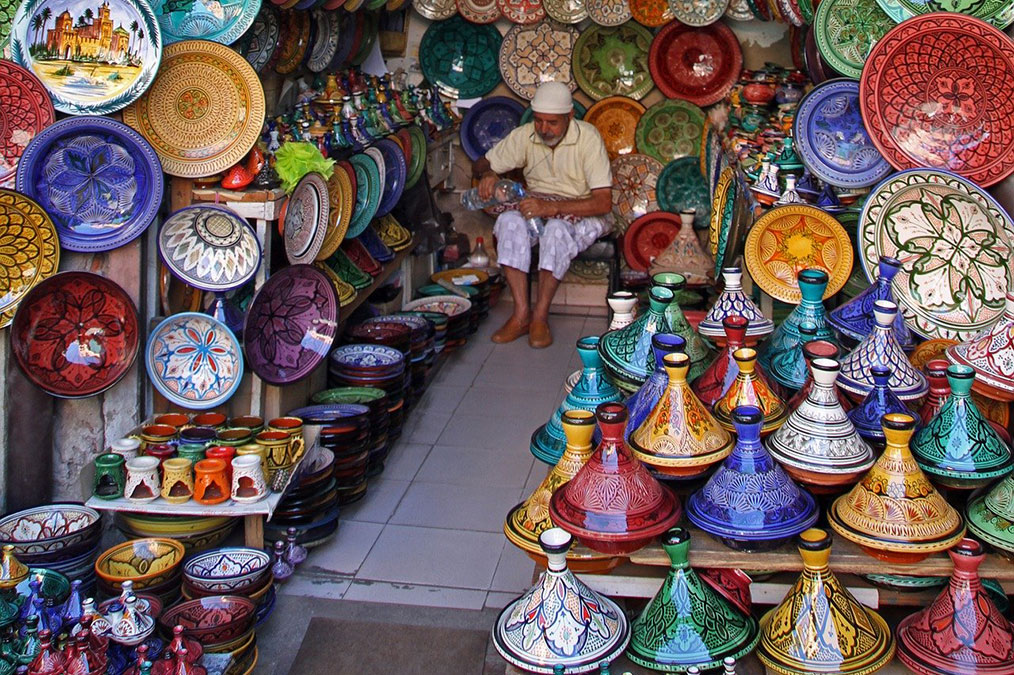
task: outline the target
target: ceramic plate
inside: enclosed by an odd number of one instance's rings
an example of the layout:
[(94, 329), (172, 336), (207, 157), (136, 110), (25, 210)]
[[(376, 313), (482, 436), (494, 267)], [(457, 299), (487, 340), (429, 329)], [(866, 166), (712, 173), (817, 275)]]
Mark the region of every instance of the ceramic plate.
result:
[(745, 263), (755, 283), (773, 298), (787, 303), (798, 304), (801, 299), (797, 278), (802, 269), (813, 268), (824, 270), (828, 274), (829, 282), (824, 295), (825, 299), (837, 293), (844, 285), (852, 271), (853, 249), (848, 235), (838, 221), (820, 209), (807, 205), (788, 205), (773, 208), (755, 221), (748, 234), (745, 247)]
[(378, 210), (379, 208), (379, 200), (385, 191), (386, 185), (386, 163), (383, 155), (379, 149), (372, 145), (363, 149), (363, 153), (373, 160), (377, 168), (377, 172), (379, 183), (377, 187), (378, 195)]
[(85, 116), (63, 119), (37, 135), (26, 147), (18, 167), (17, 189), (39, 202), (56, 224), (62, 249), (80, 252), (101, 252), (118, 248), (139, 236), (153, 220), (161, 205), (163, 194), (163, 175), (156, 153), (137, 132), (120, 122), (104, 117)]
[(847, 79), (837, 79), (825, 82), (814, 88), (800, 101), (793, 124), (794, 147), (807, 168), (818, 178), (836, 187), (858, 188), (871, 186), (892, 172), (892, 168), (872, 143), (863, 124), (859, 102), (859, 82)]
[(412, 163), (409, 165), (408, 176), (406, 183), (406, 189), (411, 188), (417, 183), (425, 168), (427, 153), (427, 142), (426, 137), (422, 130), (416, 125), (411, 125), (408, 127), (411, 143)]
[(1004, 28), (1011, 23), (1011, 4), (1009, 0), (977, 0), (973, 2), (968, 2), (964, 0), (896, 0), (910, 16), (936, 12), (942, 12), (959, 13), (981, 19), (1001, 28)]
[(634, 20), (643, 25), (651, 28), (662, 26), (674, 20), (675, 16), (670, 8), (668, 0), (628, 0), (631, 15)]
[[(728, 5), (724, 14), (725, 17), (738, 22), (750, 21), (755, 18), (747, 0), (731, 0)], [(799, 70), (801, 66), (796, 65)]]
[(384, 188), (375, 217), (379, 217), (390, 213), (398, 203), (404, 191), (407, 172), (407, 168), (404, 156), (398, 144), (391, 139), (381, 139), (375, 142), (375, 147), (379, 149), (383, 156), (385, 169)]
[(243, 373), (243, 357), (240, 343), (228, 327), (211, 316), (201, 313), (182, 313), (166, 318), (152, 332), (148, 340), (146, 352), (146, 366), (149, 377), (156, 390), (172, 404), (194, 410), (210, 409), (228, 401), (239, 386)]
[(265, 381), (277, 385), (291, 384), (310, 374), (327, 356), (335, 337), (339, 319), (338, 301), (330, 281), (322, 272), (308, 265), (293, 265), (274, 273), (256, 294), (248, 310), (244, 330), (247, 362), (252, 370)]
[(650, 71), (655, 83), (665, 96), (675, 99), (683, 99), (699, 106), (710, 105), (723, 99), (739, 77), (743, 62), (741, 49), (735, 34), (724, 24), (719, 23), (700, 28), (692, 28), (674, 21), (662, 29), (655, 37), (651, 45), (649, 59)]
[(544, 0), (543, 4), (547, 15), (551, 18), (562, 23), (571, 24), (577, 24), (589, 17), (583, 0)]
[(657, 211), (656, 188), (658, 178), (663, 166), (660, 162), (648, 156), (635, 153), (618, 157), (611, 162), (613, 183), (612, 187), (613, 213), (625, 229), (633, 221), (649, 212)]
[(431, 24), (426, 30), (419, 47), (420, 63), (424, 76), (445, 95), (454, 98), (472, 98), (482, 96), (490, 92), (501, 81), (497, 57), (502, 38), (495, 26), (470, 24), (460, 17), (456, 16), (445, 21)]
[(505, 96), (487, 97), (474, 104), (465, 114), (460, 127), (460, 135), (462, 147), (466, 154), (472, 161), (476, 161), (519, 125), (524, 108), (517, 100)]
[[(725, 14), (730, 0), (669, 0), (670, 7), (675, 15), (676, 20), (684, 24), (697, 27), (710, 25), (719, 20)], [(744, 2), (744, 7), (749, 15), (749, 9)]]
[(694, 229), (705, 229), (710, 221), (711, 198), (708, 193), (708, 186), (700, 171), (698, 158), (694, 156), (681, 158), (667, 163), (658, 176), (656, 191), (658, 205), (662, 210), (677, 214), (681, 211), (690, 209), (695, 210)]
[(20, 301), (34, 286), (53, 273), (58, 266), (60, 249), (57, 243), (56, 228), (48, 215), (38, 203), (14, 191), (0, 189), (0, 240), (3, 244), (3, 253), (0, 257), (0, 328), (5, 327), (10, 321)]
[(384, 345), (372, 344), (349, 344), (337, 348), (331, 353), (330, 360), (334, 367), (341, 368), (371, 369), (390, 368), (404, 365), (405, 357), (401, 351)]
[(577, 87), (571, 71), (571, 56), (580, 33), (575, 27), (550, 20), (545, 20), (530, 26), (515, 25), (505, 35), (499, 51), (499, 68), (504, 81), (515, 94), (530, 101), (538, 86), (544, 81), (556, 81), (566, 83), (572, 91)]
[(338, 14), (334, 12), (329, 12), (322, 9), (313, 9), (310, 15), (316, 26), (315, 40), (308, 54), (307, 67), (313, 72), (321, 72), (328, 68), (338, 48), (340, 19)]
[(648, 270), (653, 259), (672, 243), (680, 230), (680, 220), (677, 215), (660, 211), (656, 211), (641, 216), (632, 222), (623, 237), (623, 252), (625, 260), (632, 269), (644, 272)]
[(478, 24), (486, 24), (493, 23), (501, 17), (501, 13), (496, 0), (457, 0), (457, 8), (460, 15), (470, 22)]
[(1006, 293), (1014, 288), (1014, 275), (1010, 270), (1010, 261), (1014, 254), (1014, 224), (1008, 214), (986, 192), (962, 177), (938, 170), (916, 169), (893, 174), (875, 187), (865, 202), (858, 227), (860, 258), (868, 278), (875, 279), (880, 255), (897, 257), (903, 264), (892, 285), (895, 296), (911, 329), (924, 337), (963, 340), (992, 325), (1003, 313)]
[(455, 15), (456, 9), (456, 3), (452, 0), (412, 0), (413, 8), (422, 16), (432, 21), (438, 21), (451, 18)]
[(730, 167), (724, 170), (720, 176), (716, 185), (709, 229), (709, 244), (711, 253), (715, 260), (715, 278), (719, 278), (726, 255), (728, 237), (735, 212), (736, 198), (738, 183), (735, 178), (735, 170)]
[(9, 41), (11, 26), (15, 17), (18, 8), (21, 3), (19, 0), (0, 0), (0, 47), (6, 47)]
[(32, 383), (53, 396), (68, 398), (93, 396), (111, 387), (125, 375), (135, 361), (139, 340), (139, 327), (136, 307), (125, 291), (114, 282), (88, 272), (66, 272), (44, 280), (32, 288), (19, 305), (11, 326), (11, 347), (18, 365)]
[(575, 45), (572, 62), (573, 73), (580, 88), (595, 101), (614, 95), (622, 95), (639, 100), (649, 93), (655, 85), (648, 67), (648, 54), (652, 39), (651, 32), (634, 22), (617, 27), (590, 26), (582, 32)]
[(53, 123), (55, 119), (55, 111), (46, 89), (36, 76), (26, 69), (10, 61), (0, 60), (0, 108), (4, 116), (4, 123), (0, 128), (0, 186), (12, 184), (19, 160), (28, 144), (34, 136)]
[(677, 99), (662, 100), (646, 110), (637, 123), (635, 135), (637, 151), (655, 158), (664, 164), (681, 157), (696, 155), (702, 134), (706, 131), (706, 118), (704, 112), (692, 103)]
[(200, 39), (209, 40), (228, 45), (238, 40), (252, 25), (261, 8), (261, 0), (153, 0), (152, 5), (161, 28), (164, 44), (190, 39)]
[(255, 71), (261, 71), (271, 59), (274, 54), (279, 42), (280, 32), (280, 21), (277, 10), (271, 4), (262, 4), (261, 9), (251, 26), (239, 41), (239, 49)]
[[(139, 98), (155, 79), (163, 49), (161, 32), (154, 13), (145, 0), (112, 0), (90, 4), (85, 0), (25, 0), (18, 9), (11, 31), (10, 58), (34, 73), (48, 90), (54, 106), (59, 111), (75, 115), (105, 115), (122, 109)], [(82, 16), (89, 9), (94, 16), (84, 26), (73, 17)], [(32, 28), (37, 17), (41, 20), (44, 30)], [(137, 33), (127, 29), (137, 25)]]
[(336, 71), (341, 69), (347, 65), (347, 61), (357, 41), (356, 31), (361, 22), (360, 13), (339, 12), (338, 46), (329, 68)]
[(260, 246), (255, 233), (247, 221), (225, 207), (208, 204), (187, 206), (171, 214), (162, 224), (158, 237), (158, 246), (161, 259), (175, 276), (195, 288), (216, 292), (224, 292), (240, 287), (252, 278), (259, 267), (261, 255)]
[(818, 7), (814, 24), (814, 33), (819, 53), (830, 66), (843, 75), (855, 79), (859, 78), (868, 55), (874, 44), (895, 26), (895, 22), (882, 10), (875, 0), (827, 0)]
[(299, 67), (307, 53), (311, 44), (312, 32), (316, 27), (311, 23), (309, 12), (295, 11), (282, 13), (281, 36), (277, 57), (275, 63), (275, 71), (280, 74), (288, 74), (293, 72)]
[(328, 230), (330, 211), (330, 200), (327, 183), (319, 173), (311, 172), (302, 178), (296, 186), (288, 201), (284, 221), (284, 239), (286, 255), (290, 264), (302, 264), (311, 262), (318, 256)]
[(926, 167), (952, 170), (986, 188), (1014, 172), (1014, 97), (997, 94), (1014, 90), (1014, 45), (1009, 37), (982, 21), (957, 14), (939, 13), (915, 17), (892, 29), (873, 47), (862, 74), (860, 97), (863, 120), (872, 139), (884, 157), (897, 169)]
[(910, 12), (901, 4), (900, 0), (877, 0), (880, 7), (895, 23), (900, 23), (915, 16)]
[(621, 96), (615, 96), (601, 100), (590, 107), (583, 119), (596, 127), (603, 139), (610, 160), (615, 160), (617, 157), (635, 152), (635, 137), (639, 122), (646, 111), (644, 106), (635, 100)]
[(621, 25), (631, 19), (631, 12), (627, 0), (585, 0), (585, 6), (589, 17), (594, 23), (605, 26), (616, 26)]
[(353, 211), (352, 219), (346, 237), (356, 237), (368, 225), (375, 215), (380, 199), (380, 174), (377, 165), (367, 154), (356, 154), (349, 158), (354, 170), (356, 178), (356, 205)]
[(516, 24), (525, 25), (530, 25), (542, 21), (547, 16), (541, 0), (497, 0), (498, 6), (504, 18)]
[(332, 255), (345, 238), (351, 219), (355, 202), (355, 196), (349, 175), (342, 166), (335, 166), (331, 177), (328, 181), (329, 213), (329, 221), (326, 234), (317, 259), (322, 260)]
[(123, 121), (141, 133), (158, 154), (164, 171), (171, 175), (185, 177), (203, 177), (223, 171), (244, 158), (259, 137), (264, 120), (265, 108), (264, 94), (258, 76), (244, 58), (228, 47), (214, 42), (193, 40), (174, 43), (165, 48), (157, 82), (135, 103), (123, 111)]

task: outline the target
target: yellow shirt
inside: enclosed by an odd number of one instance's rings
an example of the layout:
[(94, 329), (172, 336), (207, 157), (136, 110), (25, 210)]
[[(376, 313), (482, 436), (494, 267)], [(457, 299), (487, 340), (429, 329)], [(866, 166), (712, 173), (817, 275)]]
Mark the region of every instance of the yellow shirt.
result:
[(553, 148), (546, 145), (536, 132), (533, 122), (519, 126), (487, 152), (485, 156), (493, 172), (500, 174), (516, 169), (522, 169), (529, 191), (556, 195), (567, 198), (582, 198), (590, 196), (591, 190), (611, 187), (612, 181), (609, 159), (602, 139), (597, 129), (589, 123), (572, 119), (562, 140)]

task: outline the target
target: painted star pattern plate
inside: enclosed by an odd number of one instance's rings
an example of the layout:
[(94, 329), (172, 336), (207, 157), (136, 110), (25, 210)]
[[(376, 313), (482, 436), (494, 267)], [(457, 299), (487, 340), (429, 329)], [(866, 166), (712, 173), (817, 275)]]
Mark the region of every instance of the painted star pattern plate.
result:
[(572, 91), (577, 87), (571, 69), (571, 56), (580, 33), (575, 27), (550, 20), (544, 20), (531, 26), (515, 25), (505, 35), (499, 51), (499, 64), (503, 80), (514, 93), (527, 100), (531, 100), (540, 84), (547, 81), (558, 81), (568, 85)]
[(238, 387), (243, 376), (243, 356), (239, 341), (227, 326), (207, 314), (187, 312), (166, 318), (151, 332), (146, 349), (146, 367), (150, 380), (158, 392), (173, 404), (192, 410), (205, 410), (221, 405), (230, 399)]

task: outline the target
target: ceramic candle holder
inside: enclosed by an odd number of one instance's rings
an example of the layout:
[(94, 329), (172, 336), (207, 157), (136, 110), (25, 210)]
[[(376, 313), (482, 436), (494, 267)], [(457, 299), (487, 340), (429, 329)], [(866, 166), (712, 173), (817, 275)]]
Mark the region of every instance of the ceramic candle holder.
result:
[(121, 455), (125, 461), (133, 458), (137, 456), (141, 445), (141, 440), (134, 438), (124, 438), (113, 441), (110, 448), (111, 452)]
[(159, 468), (160, 462), (157, 457), (149, 456), (140, 456), (125, 462), (126, 472), (126, 481), (124, 491), (124, 495), (128, 500), (140, 503), (145, 503), (153, 501), (159, 496), (160, 488)]
[(177, 446), (177, 457), (190, 460), (193, 464), (205, 458), (206, 446), (202, 443), (188, 443)]
[(190, 459), (178, 458), (170, 458), (163, 463), (163, 474), (161, 496), (171, 504), (183, 504), (192, 498), (194, 489), (193, 465)]
[(261, 466), (260, 458), (256, 455), (246, 455), (237, 457), (232, 460), (232, 471), (231, 494), (234, 501), (245, 503), (250, 503), (258, 501), (266, 496), (267, 488), (264, 475)]
[(231, 494), (231, 489), (226, 477), (226, 465), (221, 459), (206, 459), (197, 463), (194, 468), (196, 474), (194, 488), (194, 500), (202, 504), (209, 505), (219, 504), (229, 499)]
[(208, 448), (205, 452), (206, 459), (217, 459), (222, 460), (226, 467), (226, 476), (229, 483), (231, 484), (232, 477), (231, 466), (232, 459), (236, 456), (236, 448), (225, 445), (217, 445)]
[(267, 478), (269, 471), (266, 448), (256, 443), (251, 443), (246, 445), (236, 448), (236, 452), (237, 456), (245, 456), (254, 455), (258, 457), (261, 463), (263, 475)]
[(93, 483), (93, 495), (101, 499), (110, 500), (123, 497), (126, 480), (125, 463), (123, 456), (115, 453), (105, 453), (95, 458), (95, 475)]

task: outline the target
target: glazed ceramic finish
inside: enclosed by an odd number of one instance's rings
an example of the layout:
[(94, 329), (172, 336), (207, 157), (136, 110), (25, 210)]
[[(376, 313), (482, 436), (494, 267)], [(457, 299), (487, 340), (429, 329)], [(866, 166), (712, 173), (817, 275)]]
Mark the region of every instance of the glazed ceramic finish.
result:
[[(872, 285), (855, 297), (831, 311), (827, 317), (827, 321), (843, 338), (858, 342), (862, 340), (871, 333), (875, 325), (874, 314), (874, 303), (878, 300), (896, 303), (891, 284), (903, 264), (897, 259), (886, 256), (880, 256), (877, 268), (877, 275)], [(900, 312), (896, 315), (892, 329), (896, 340), (903, 350), (910, 351), (916, 345), (913, 336), (906, 324), (904, 315)]]
[(1014, 362), (1014, 294), (1008, 292), (1003, 316), (990, 328), (974, 336), (967, 341), (947, 348), (947, 357), (954, 363), (971, 366), (976, 372), (975, 390), (984, 395), (995, 397), (1003, 401), (1014, 401), (1014, 375), (1007, 364)]
[(982, 0), (978, 2), (968, 4), (952, 0), (930, 0), (926, 2), (916, 2), (912, 0), (896, 0), (909, 15), (915, 15), (933, 12), (948, 12), (965, 14), (988, 22), (1001, 29), (1006, 28), (1012, 21), (1010, 4), (1001, 0)]
[(884, 444), (885, 438), (882, 423), (883, 416), (890, 413), (909, 413), (908, 407), (893, 393), (889, 385), (891, 372), (889, 368), (879, 365), (871, 367), (871, 375), (873, 382), (873, 387), (860, 404), (848, 412), (849, 418), (857, 429), (859, 434), (870, 444), (879, 447)]
[[(670, 6), (677, 20), (686, 25), (698, 27), (707, 26), (715, 23), (725, 14), (730, 4), (729, 0), (706, 0), (702, 2), (697, 2), (693, 0), (670, 0)], [(746, 14), (750, 14), (749, 9), (745, 8)]]
[[(5, 61), (0, 64), (0, 84), (2, 88), (0, 100), (8, 116), (8, 123), (0, 134), (0, 185), (9, 185), (14, 178), (19, 159), (24, 151), (29, 140), (55, 122), (55, 111), (49, 96), (42, 82), (28, 70), (10, 61)], [(0, 9), (0, 23), (9, 26), (10, 16), (2, 17), (3, 9)]]
[(819, 514), (815, 500), (809, 493), (799, 487), (765, 449), (760, 440), (763, 412), (755, 406), (741, 406), (734, 411), (732, 417), (737, 439), (733, 451), (701, 489), (693, 493), (687, 503), (687, 516), (691, 522), (729, 547), (738, 550), (757, 551), (775, 548), (814, 524)]
[(571, 68), (571, 55), (580, 34), (576, 27), (549, 20), (544, 20), (532, 25), (513, 25), (503, 39), (499, 52), (499, 64), (501, 76), (511, 91), (526, 100), (531, 100), (539, 84), (546, 81), (556, 81), (567, 84), (572, 91), (577, 87)]
[[(895, 22), (881, 9), (876, 0), (832, 0), (824, 7), (817, 6), (813, 29), (817, 48), (823, 60), (836, 71), (849, 78), (853, 78), (850, 88), (857, 118), (859, 113), (858, 82), (869, 54), (876, 42), (895, 26)], [(863, 146), (870, 146), (879, 162), (887, 164), (871, 144), (861, 122), (858, 128), (859, 137), (864, 137)]]
[[(452, 0), (412, 0), (412, 5), (415, 10), (425, 18), (435, 22), (436, 21), (446, 20), (454, 17), (456, 9), (456, 3)], [(345, 8), (351, 13), (355, 7), (351, 7), (351, 2), (345, 2)]]
[(897, 304), (879, 300), (874, 302), (874, 329), (844, 360), (838, 382), (840, 387), (856, 397), (865, 397), (873, 388), (872, 366), (882, 366), (891, 369), (889, 385), (892, 392), (902, 401), (909, 401), (921, 398), (928, 391), (928, 384), (924, 375), (912, 367), (893, 334), (893, 327), (897, 311)]
[(512, 23), (524, 25), (530, 25), (536, 23), (545, 19), (547, 15), (542, 0), (496, 0), (502, 16)]
[(462, 147), (472, 161), (476, 161), (518, 126), (524, 109), (520, 103), (509, 97), (487, 97), (476, 103), (465, 113), (460, 129)]
[(1009, 475), (985, 493), (969, 502), (966, 513), (969, 531), (977, 537), (991, 546), (1005, 553), (1008, 558), (1014, 558), (1014, 475)]
[(588, 96), (597, 101), (610, 96), (623, 95), (639, 101), (653, 89), (654, 83), (648, 67), (648, 54), (652, 38), (651, 32), (636, 23), (627, 23), (621, 26), (611, 27), (592, 25), (581, 33), (575, 44), (572, 59), (572, 67), (578, 85)]
[(667, 99), (655, 104), (641, 115), (636, 125), (635, 138), (638, 152), (653, 157), (664, 164), (681, 157), (697, 155), (701, 137), (706, 131), (706, 116), (700, 108), (692, 103), (679, 99)]
[[(703, 27), (694, 28), (678, 21), (673, 21), (660, 30), (652, 42), (649, 61), (652, 77), (662, 93), (670, 99), (687, 101), (698, 106), (707, 106), (722, 100), (728, 93), (742, 71), (743, 57), (738, 38), (725, 24), (716, 23)], [(698, 8), (704, 3), (694, 3)]]
[(626, 402), (628, 410), (628, 422), (625, 433), (628, 441), (631, 433), (640, 427), (661, 399), (669, 383), (669, 375), (664, 366), (664, 357), (669, 354), (685, 352), (685, 340), (681, 337), (673, 334), (657, 333), (650, 338), (655, 361), (655, 367), (642, 386), (629, 397)]
[[(841, 351), (838, 345), (833, 342), (824, 340), (809, 340), (803, 344), (802, 350), (808, 373), (807, 379), (804, 384), (787, 403), (787, 407), (791, 412), (805, 401), (813, 384), (812, 370), (809, 366), (815, 358), (825, 358), (838, 360)], [(855, 406), (848, 397), (835, 386), (835, 390), (839, 403), (846, 412)]]
[(760, 309), (744, 291), (742, 287), (742, 270), (737, 267), (727, 267), (722, 270), (722, 277), (724, 281), (724, 289), (698, 326), (699, 333), (717, 342), (726, 334), (722, 324), (726, 317), (739, 316), (749, 321), (745, 337), (760, 339), (769, 335), (774, 331), (774, 323), (762, 313)]
[(726, 257), (729, 252), (737, 253), (738, 237), (732, 241), (732, 250), (729, 246), (729, 239), (742, 207), (737, 201), (741, 189), (741, 183), (732, 167), (727, 167), (722, 170), (715, 186), (712, 213), (712, 218), (709, 228), (709, 238), (711, 249), (715, 259), (716, 275), (722, 266), (726, 264)]
[(731, 431), (735, 429), (733, 415), (736, 408), (743, 406), (756, 407), (762, 411), (764, 419), (762, 435), (770, 434), (783, 424), (788, 414), (785, 404), (755, 372), (756, 360), (756, 350), (749, 348), (741, 348), (732, 353), (739, 370), (735, 380), (723, 396), (714, 404), (713, 411), (716, 418), (725, 429)]
[(682, 215), (688, 211), (691, 215), (691, 226), (696, 229), (706, 229), (710, 220), (711, 201), (708, 183), (700, 170), (699, 159), (695, 156), (678, 158), (666, 164), (659, 176), (656, 188), (656, 195), (659, 206), (662, 210)]
[(928, 393), (919, 410), (919, 418), (923, 425), (927, 425), (940, 410), (951, 394), (950, 385), (948, 381), (947, 372), (949, 362), (943, 358), (935, 358), (925, 363), (923, 368), (929, 385)]
[(651, 347), (651, 337), (657, 333), (673, 333), (664, 311), (675, 297), (671, 290), (654, 286), (649, 292), (649, 309), (624, 329), (606, 332), (602, 337), (598, 346), (598, 352), (606, 369), (607, 374), (616, 386), (627, 391), (635, 391), (654, 370), (655, 362)]
[[(603, 139), (610, 162), (621, 156), (637, 152), (636, 143), (636, 130), (640, 120), (645, 112), (644, 106), (639, 102), (624, 96), (614, 96), (596, 102), (585, 113), (584, 120), (596, 127)], [(658, 171), (664, 163), (654, 157), (650, 157), (660, 164)]]
[(746, 346), (746, 336), (748, 329), (748, 321), (741, 316), (727, 316), (723, 321), (725, 336), (724, 345), (719, 353), (702, 375), (695, 380), (692, 386), (694, 392), (707, 407), (712, 407), (730, 388), (738, 373), (738, 365), (732, 354), (737, 350)]
[(589, 17), (594, 23), (605, 26), (617, 26), (623, 24), (631, 19), (631, 12), (627, 0), (586, 0), (585, 5)]
[(624, 230), (636, 219), (650, 212), (658, 210), (656, 189), (658, 177), (664, 165), (653, 158), (640, 154), (620, 155), (611, 161), (613, 214)]
[(239, 49), (255, 71), (260, 72), (272, 58), (278, 46), (280, 35), (280, 19), (277, 10), (270, 4), (262, 4), (261, 8), (250, 28), (240, 39), (237, 44)]
[(330, 220), (330, 201), (327, 182), (319, 173), (310, 172), (299, 181), (288, 200), (283, 223), (283, 237), (287, 259), (291, 265), (308, 263), (313, 261), (318, 255), (324, 242)]
[(60, 249), (56, 228), (51, 218), (38, 203), (13, 190), (0, 189), (0, 238), (6, 242), (6, 254), (0, 265), (0, 328), (6, 327), (13, 318), (19, 303), (33, 287), (56, 272), (60, 256)]
[(458, 13), (468, 21), (475, 24), (491, 24), (501, 18), (502, 14), (496, 0), (458, 0), (456, 2)]
[(39, 555), (62, 555), (96, 543), (100, 532), (100, 514), (89, 507), (73, 504), (51, 504), (12, 513), (0, 519), (0, 545), (13, 545), (16, 554), (32, 562)]
[(543, 4), (546, 14), (551, 18), (562, 23), (571, 24), (577, 24), (588, 17), (584, 2), (580, 0), (544, 0)]
[(631, 269), (647, 273), (657, 257), (661, 255), (675, 240), (681, 227), (681, 222), (678, 216), (664, 211), (653, 211), (639, 217), (631, 223), (625, 233), (622, 241), (624, 258)]
[(655, 259), (648, 269), (653, 274), (678, 272), (685, 278), (687, 283), (693, 286), (711, 285), (714, 262), (702, 246), (694, 230), (694, 210), (682, 210), (680, 214), (681, 226), (675, 238)]
[(501, 81), (497, 58), (502, 39), (498, 30), (493, 26), (472, 24), (457, 16), (448, 19), (430, 24), (422, 38), (419, 49), (421, 66), (424, 76), (446, 95), (455, 98), (469, 98), (481, 96), (491, 91)]
[(215, 205), (204, 204), (185, 207), (171, 214), (163, 223), (159, 231), (158, 244), (160, 257), (172, 274), (194, 288), (216, 292), (224, 292), (238, 288), (254, 277), (261, 263), (261, 250), (256, 234), (248, 222), (230, 209)]
[(215, 5), (209, 2), (200, 1), (189, 3), (174, 3), (167, 0), (156, 0), (152, 4), (162, 31), (163, 42), (167, 45), (181, 40), (194, 39), (210, 40), (227, 45), (237, 41), (252, 25), (261, 8), (261, 2), (257, 0), (236, 0)]
[(672, 332), (686, 339), (686, 352), (691, 361), (691, 365), (688, 380), (695, 380), (705, 369), (711, 358), (712, 351), (686, 318), (679, 303), (679, 296), (686, 287), (686, 278), (681, 274), (669, 272), (660, 272), (652, 275), (651, 282), (653, 286), (669, 289), (673, 294), (673, 298), (666, 307), (665, 314)]

